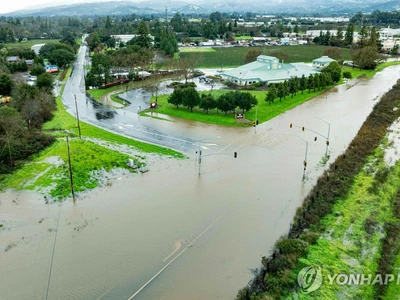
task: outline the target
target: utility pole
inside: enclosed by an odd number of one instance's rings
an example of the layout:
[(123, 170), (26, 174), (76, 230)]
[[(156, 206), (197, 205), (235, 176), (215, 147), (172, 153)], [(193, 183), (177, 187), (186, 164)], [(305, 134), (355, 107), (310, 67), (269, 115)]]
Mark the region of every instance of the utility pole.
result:
[(78, 125), (79, 137), (81, 140), (81, 131), (79, 117), (78, 109), (77, 105), (76, 94), (75, 96), (74, 94), (75, 98), (76, 113)]
[(69, 172), (70, 178), (71, 190), (73, 198), (73, 202), (75, 203), (76, 202), (74, 190), (73, 176), (72, 171), (72, 167), (70, 153), (69, 140), (68, 136), (66, 137), (67, 145), (68, 154)]

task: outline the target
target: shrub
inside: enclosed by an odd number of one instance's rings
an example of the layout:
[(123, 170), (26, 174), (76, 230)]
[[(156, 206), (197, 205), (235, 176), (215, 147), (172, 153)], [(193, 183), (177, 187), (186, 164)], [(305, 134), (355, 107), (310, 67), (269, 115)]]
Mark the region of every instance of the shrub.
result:
[(350, 71), (347, 71), (343, 72), (343, 77), (349, 79), (353, 78), (352, 77), (352, 75)]
[(304, 255), (307, 251), (308, 246), (307, 242), (304, 241), (299, 239), (282, 239), (284, 240), (279, 241), (276, 247), (279, 249), (280, 253), (285, 254), (289, 254)]

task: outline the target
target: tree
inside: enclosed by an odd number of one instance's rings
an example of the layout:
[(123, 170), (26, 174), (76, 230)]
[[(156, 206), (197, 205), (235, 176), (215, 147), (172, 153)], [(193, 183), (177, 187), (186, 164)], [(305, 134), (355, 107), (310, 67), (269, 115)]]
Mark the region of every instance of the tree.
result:
[(57, 65), (59, 68), (63, 68), (70, 64), (70, 63), (74, 61), (75, 57), (74, 54), (66, 50), (62, 49), (58, 49), (51, 52), (48, 58), (50, 63)]
[(4, 140), (8, 147), (9, 157), (9, 161), (11, 170), (13, 170), (13, 164), (14, 166), (13, 158), (13, 154), (12, 147), (13, 143), (18, 135), (24, 130), (23, 126), (23, 122), (18, 111), (11, 107), (7, 106), (2, 106), (0, 109), (0, 136)]
[(324, 49), (323, 55), (326, 56), (327, 56), (336, 60), (340, 59), (342, 57), (342, 53), (341, 48), (337, 47), (330, 47), (325, 50)]
[(293, 96), (297, 93), (298, 89), (298, 78), (296, 77), (294, 77), (289, 80), (289, 91), (291, 94), (293, 99)]
[(236, 107), (234, 103), (233, 99), (231, 96), (230, 98), (228, 94), (224, 94), (220, 96), (219, 96), (217, 100), (217, 108), (225, 113), (226, 116), (227, 114), (227, 112), (232, 110)]
[(210, 94), (202, 94), (201, 98), (200, 99), (199, 107), (206, 111), (207, 115), (210, 109), (212, 109), (216, 108), (217, 104), (217, 103), (214, 97)]
[(43, 65), (39, 64), (35, 64), (31, 67), (30, 72), (30, 74), (36, 76), (38, 76), (44, 73), (45, 73), (45, 67), (44, 69)]
[(338, 63), (334, 61), (335, 62), (331, 62), (326, 68), (324, 68), (322, 72), (330, 74), (333, 81), (334, 82), (336, 83), (340, 81), (341, 77), (341, 69)]
[(287, 81), (285, 80), (283, 83), (284, 99), (286, 99), (286, 96), (289, 95), (289, 85)]
[(178, 59), (178, 64), (177, 68), (178, 68), (180, 73), (183, 77), (185, 80), (186, 84), (189, 78), (193, 73), (198, 64), (199, 60), (201, 59), (201, 57), (195, 53), (189, 53), (188, 55), (183, 58)]
[(188, 110), (189, 108), (191, 112), (193, 111), (193, 107), (198, 106), (200, 102), (200, 97), (198, 93), (195, 88), (192, 87), (182, 88), (182, 104), (188, 107)]
[(317, 88), (319, 90), (321, 86), (320, 83), (321, 83), (320, 81), (320, 77), (319, 73), (316, 73), (314, 76), (314, 92), (315, 92)]
[(42, 89), (49, 93), (51, 93), (53, 85), (53, 77), (52, 75), (48, 73), (43, 73), (45, 74), (42, 74), (37, 77), (36, 86), (40, 89)]
[(281, 81), (278, 85), (277, 92), (277, 98), (278, 96), (281, 103), (282, 98), (286, 97), (285, 96), (284, 87), (282, 82)]
[(366, 46), (368, 42), (368, 33), (366, 27), (367, 26), (362, 26), (362, 27), (359, 34), (359, 38), (357, 44), (360, 47), (358, 48), (362, 48)]
[(138, 25), (137, 32), (137, 36), (135, 37), (134, 44), (137, 45), (142, 48), (151, 48), (151, 41), (150, 32), (148, 24), (144, 21), (142, 20)]
[(235, 91), (233, 96), (235, 105), (236, 106), (243, 110), (242, 111), (243, 113), (246, 111), (250, 111), (253, 106), (257, 105), (258, 101), (257, 100), (252, 94), (247, 92), (243, 92)]
[(372, 27), (369, 40), (368, 40), (366, 44), (369, 46), (374, 47), (376, 47), (377, 51), (380, 51), (382, 47), (382, 45), (379, 38), (379, 33), (376, 32), (376, 28), (374, 27)]
[(303, 95), (304, 91), (307, 87), (307, 80), (304, 74), (303, 74), (299, 81), (299, 90), (303, 91), (302, 92)]
[(38, 88), (35, 86), (31, 86), (25, 83), (18, 85), (12, 90), (12, 98), (13, 100), (10, 105), (18, 111), (22, 111), (21, 110), (26, 101), (35, 98), (39, 92)]
[(289, 57), (288, 54), (278, 50), (273, 50), (275, 51), (271, 51), (267, 54), (269, 55), (277, 58), (281, 61), (280, 62), (284, 63), (286, 60), (287, 62)]
[(92, 73), (94, 77), (96, 77), (101, 78), (100, 82), (107, 84), (107, 82), (109, 82), (111, 75), (110, 76), (111, 68), (111, 60), (109, 56), (102, 54), (94, 54), (92, 57), (91, 73)]
[(4, 95), (10, 95), (13, 88), (13, 82), (11, 78), (8, 74), (4, 73), (0, 74), (0, 95), (6, 96)]
[(307, 79), (307, 87), (310, 94), (312, 88), (313, 90), (315, 85), (314, 77), (311, 73)]
[(98, 32), (91, 32), (86, 39), (87, 44), (90, 50), (93, 51), (98, 47), (101, 43), (100, 39), (97, 33)]
[(269, 86), (269, 90), (266, 96), (266, 99), (265, 100), (270, 104), (274, 102), (274, 100), (277, 96), (277, 90), (275, 86), (275, 84), (270, 84)]
[(363, 48), (358, 50), (357, 50), (352, 53), (352, 57), (355, 64), (361, 69), (375, 69), (376, 65), (377, 65), (377, 61), (380, 57), (376, 49), (376, 47), (367, 46)]
[(249, 50), (245, 56), (244, 60), (246, 63), (250, 63), (251, 62), (256, 61), (257, 58), (260, 54), (261, 56), (262, 51), (260, 50), (256, 50), (250, 49), (252, 50)]
[(63, 49), (68, 51), (72, 53), (73, 54), (75, 53), (74, 49), (69, 45), (64, 44), (60, 43), (56, 44), (57, 43), (48, 43), (46, 44), (40, 48), (39, 53), (41, 57), (48, 58), (50, 54), (54, 51), (58, 49)]
[(350, 24), (347, 27), (345, 35), (345, 44), (349, 46), (352, 46), (353, 42), (354, 29), (354, 25)]
[(173, 92), (169, 97), (167, 101), (171, 104), (176, 106), (177, 109), (182, 103), (183, 96), (183, 92), (181, 88), (175, 88)]

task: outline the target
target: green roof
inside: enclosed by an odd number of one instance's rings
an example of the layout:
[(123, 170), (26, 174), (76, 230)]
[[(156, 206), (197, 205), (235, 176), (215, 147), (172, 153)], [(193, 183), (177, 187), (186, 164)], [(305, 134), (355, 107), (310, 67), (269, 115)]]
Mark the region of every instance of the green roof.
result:
[(311, 62), (318, 64), (323, 64), (330, 63), (334, 61), (335, 61), (335, 60), (327, 56), (323, 56), (317, 59), (315, 59)]
[(221, 74), (223, 77), (240, 81), (250, 81), (273, 82), (288, 80), (292, 77), (302, 77), (302, 75), (308, 76), (320, 72), (316, 69), (303, 63), (297, 63), (287, 64), (279, 63), (278, 59), (274, 57), (260, 55), (256, 61), (225, 72)]

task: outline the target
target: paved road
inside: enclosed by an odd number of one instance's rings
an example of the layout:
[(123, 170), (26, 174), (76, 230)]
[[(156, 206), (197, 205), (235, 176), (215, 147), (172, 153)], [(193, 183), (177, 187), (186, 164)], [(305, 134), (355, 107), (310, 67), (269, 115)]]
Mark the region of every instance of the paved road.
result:
[[(87, 58), (87, 48), (85, 44), (82, 44), (73, 67), (71, 75), (66, 84), (62, 99), (67, 111), (73, 115), (76, 115), (74, 100), (76, 96), (80, 119), (86, 122), (112, 132), (130, 137), (147, 142), (174, 149), (184, 152), (193, 152), (197, 147), (196, 140), (204, 138), (205, 133), (196, 129), (195, 122), (179, 122), (179, 125), (173, 122), (167, 122), (139, 116), (137, 112), (140, 105), (142, 109), (149, 108), (150, 94), (139, 90), (132, 91), (127, 93), (127, 97), (132, 100), (132, 105), (122, 110), (117, 110), (109, 106), (103, 105), (89, 99), (86, 95), (84, 81), (84, 65)], [(185, 130), (185, 126), (194, 129), (192, 130)]]

